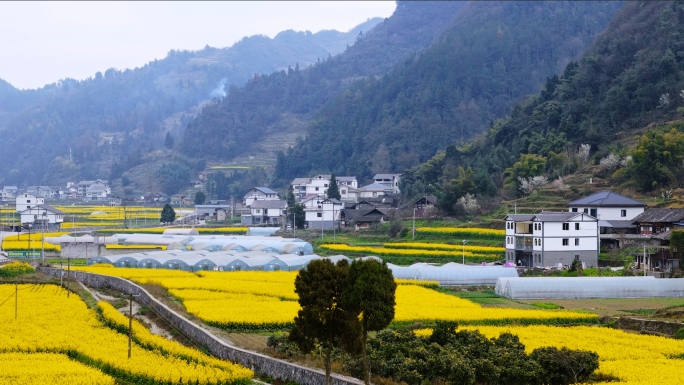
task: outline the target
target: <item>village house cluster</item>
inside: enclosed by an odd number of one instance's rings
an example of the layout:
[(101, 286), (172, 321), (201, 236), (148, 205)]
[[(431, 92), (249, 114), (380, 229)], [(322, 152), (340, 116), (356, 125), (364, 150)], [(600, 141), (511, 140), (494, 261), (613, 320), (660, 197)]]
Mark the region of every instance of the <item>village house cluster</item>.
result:
[(588, 267), (595, 267), (598, 263), (599, 250), (610, 251), (632, 247), (642, 251), (634, 254), (635, 262), (649, 270), (668, 272), (679, 268), (679, 259), (673, 257), (669, 249), (669, 240), (672, 229), (684, 229), (684, 209), (655, 208), (647, 209), (645, 203), (611, 191), (602, 191), (568, 203), (568, 212), (555, 212), (543, 211), (537, 214), (509, 214), (504, 218), (506, 234), (505, 238), (506, 258), (507, 262), (529, 267), (567, 266), (574, 260), (578, 260)]
[[(311, 229), (329, 229), (345, 227), (364, 228), (387, 221), (392, 211), (403, 211), (413, 213), (420, 217), (424, 215), (426, 207), (434, 207), (436, 200), (434, 196), (427, 196), (399, 206), (401, 192), (399, 186), (401, 174), (376, 174), (372, 183), (360, 187), (356, 176), (340, 176), (335, 178), (340, 192), (340, 200), (328, 198), (328, 190), (332, 179), (332, 175), (318, 175), (307, 178), (295, 178), (289, 186), (295, 198), (295, 202), (303, 206), (305, 217), (304, 227)], [(222, 221), (231, 216), (240, 216), (242, 224), (252, 226), (292, 226), (294, 218), (286, 199), (268, 187), (254, 187), (245, 193), (241, 202), (232, 202), (224, 200), (212, 200), (205, 204), (195, 206), (199, 217)]]

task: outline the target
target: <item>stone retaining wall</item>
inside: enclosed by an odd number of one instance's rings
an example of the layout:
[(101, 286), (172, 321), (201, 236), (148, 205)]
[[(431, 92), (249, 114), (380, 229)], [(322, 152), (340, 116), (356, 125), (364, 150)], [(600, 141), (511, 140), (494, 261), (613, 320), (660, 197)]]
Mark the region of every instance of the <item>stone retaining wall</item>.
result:
[[(286, 381), (294, 381), (303, 385), (317, 385), (325, 383), (325, 375), (323, 371), (306, 367), (226, 344), (208, 331), (174, 311), (156, 299), (141, 287), (134, 283), (121, 278), (76, 271), (71, 271), (71, 278), (88, 286), (98, 288), (108, 288), (122, 293), (136, 295), (136, 301), (149, 308), (180, 331), (194, 342), (207, 348), (213, 355), (242, 365), (253, 370), (255, 374), (264, 373), (268, 376)], [(333, 373), (332, 384), (337, 385), (362, 385), (363, 381)], [(60, 269), (39, 267), (38, 272), (56, 277), (60, 276)]]
[(680, 329), (684, 327), (684, 324), (665, 321), (649, 320), (623, 316), (617, 319), (617, 327), (626, 330), (631, 330), (649, 334), (658, 334), (673, 335)]

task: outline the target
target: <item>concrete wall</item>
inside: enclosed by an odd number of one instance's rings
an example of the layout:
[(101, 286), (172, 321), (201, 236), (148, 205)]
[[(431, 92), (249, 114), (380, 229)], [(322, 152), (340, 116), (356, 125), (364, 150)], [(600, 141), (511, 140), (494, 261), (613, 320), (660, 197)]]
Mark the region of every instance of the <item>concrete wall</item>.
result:
[[(166, 306), (157, 300), (141, 287), (127, 280), (114, 277), (82, 272), (72, 271), (70, 276), (75, 280), (96, 288), (108, 288), (122, 293), (137, 295), (136, 301), (149, 308), (162, 318), (179, 330), (194, 342), (205, 347), (214, 355), (220, 358), (235, 362), (253, 370), (255, 374), (264, 373), (269, 376), (287, 381), (293, 381), (303, 385), (319, 385), (325, 383), (325, 373), (319, 370), (305, 367), (226, 344), (206, 330)], [(332, 380), (333, 385), (362, 385), (363, 381), (333, 373)], [(38, 271), (44, 274), (59, 277), (61, 269), (38, 267)]]
[(578, 254), (580, 261), (584, 262), (586, 267), (596, 267), (598, 263), (598, 260), (596, 251), (544, 251), (542, 254), (542, 261), (541, 266), (554, 266), (561, 262), (564, 265), (570, 265)]

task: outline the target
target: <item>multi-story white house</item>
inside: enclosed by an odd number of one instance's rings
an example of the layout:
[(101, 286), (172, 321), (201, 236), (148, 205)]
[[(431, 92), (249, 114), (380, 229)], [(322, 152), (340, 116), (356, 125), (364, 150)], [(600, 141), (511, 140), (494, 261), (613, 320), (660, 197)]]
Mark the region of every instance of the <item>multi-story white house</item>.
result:
[(342, 211), (344, 208), (344, 203), (336, 199), (332, 199), (321, 197), (312, 197), (302, 201), (305, 213), (305, 219), (309, 229), (326, 229), (339, 228), (339, 223)]
[(259, 200), (267, 200), (271, 201), (280, 199), (277, 193), (273, 190), (267, 187), (254, 187), (245, 194), (243, 198), (246, 206), (251, 206), (254, 201)]
[(64, 213), (61, 211), (47, 204), (40, 204), (19, 212), (22, 224), (32, 224), (33, 228), (37, 230), (41, 229), (48, 230), (59, 229), (63, 220)]
[(283, 200), (254, 200), (250, 207), (250, 215), (241, 215), (241, 223), (248, 225), (260, 225), (264, 224), (279, 225), (285, 220), (287, 207), (287, 201)]
[[(291, 183), (291, 187), (297, 200), (302, 200), (308, 195), (323, 196), (327, 196), (327, 191), (330, 185), (331, 175), (325, 175), (321, 174), (310, 178), (295, 178)], [(358, 184), (356, 177), (352, 176), (336, 176), (336, 178), (342, 201), (356, 202), (358, 198), (357, 194)]]
[(511, 214), (505, 217), (506, 234), (505, 239), (506, 261), (527, 267), (569, 265), (576, 259), (581, 261), (588, 267), (597, 266), (598, 262), (599, 243), (598, 220), (588, 214), (569, 212), (543, 212), (538, 214)]
[(393, 192), (393, 189), (377, 183), (373, 183), (362, 187), (358, 189), (358, 196), (360, 199), (369, 198), (373, 198), (380, 197)]
[(0, 199), (6, 201), (10, 200), (15, 199), (19, 192), (19, 190), (17, 186), (4, 186), (2, 190), (0, 192)]
[(26, 193), (18, 195), (15, 199), (16, 211), (19, 213), (26, 210), (38, 205), (42, 205), (45, 203), (45, 199), (42, 197), (37, 197), (31, 194)]
[(396, 194), (400, 194), (401, 192), (399, 187), (399, 183), (401, 178), (401, 174), (376, 174), (373, 179), (374, 179), (374, 183), (382, 185), (392, 190), (392, 193)]
[(107, 180), (96, 179), (98, 180), (85, 180), (78, 182), (75, 186), (68, 183), (66, 188), (72, 187), (76, 187), (78, 196), (83, 197), (87, 197), (87, 194), (91, 189), (99, 187), (104, 187), (107, 195), (111, 194), (111, 190), (109, 184)]
[(602, 191), (568, 203), (569, 211), (577, 213), (580, 212), (591, 215), (601, 221), (632, 221), (635, 217), (644, 212), (646, 204), (642, 202), (611, 191)]
[(611, 191), (602, 191), (568, 203), (570, 213), (571, 212), (588, 214), (598, 219), (598, 223), (600, 231), (601, 246), (605, 248), (622, 248), (627, 239), (632, 239), (637, 232), (636, 226), (633, 222), (635, 218), (644, 212), (646, 204), (642, 202)]

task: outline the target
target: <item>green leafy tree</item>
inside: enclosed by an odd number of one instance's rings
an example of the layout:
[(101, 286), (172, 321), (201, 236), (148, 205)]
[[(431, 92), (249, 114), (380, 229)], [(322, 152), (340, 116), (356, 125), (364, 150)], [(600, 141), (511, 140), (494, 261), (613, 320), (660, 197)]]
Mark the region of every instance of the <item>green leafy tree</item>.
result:
[(286, 199), (288, 203), (288, 220), (294, 220), (297, 229), (303, 229), (306, 221), (305, 216), (304, 205), (296, 203), (295, 198), (293, 191), (289, 188)]
[(289, 337), (290, 341), (295, 342), (303, 353), (310, 353), (318, 343), (324, 352), (325, 370), (325, 385), (331, 384), (331, 355), (333, 348), (341, 348), (349, 352), (359, 351), (360, 324), (356, 313), (345, 307), (343, 298), (348, 286), (349, 263), (343, 260), (334, 265), (328, 260), (315, 260), (310, 263), (305, 270), (301, 270), (295, 280), (295, 291), (299, 297), (298, 301), (301, 308), (294, 320), (294, 326), (290, 332)]
[(328, 198), (340, 200), (341, 199), (341, 195), (339, 189), (334, 173), (331, 176), (330, 183), (328, 187), (327, 194)]
[(206, 199), (206, 195), (204, 192), (200, 191), (198, 191), (197, 193), (196, 191), (194, 202), (196, 205), (200, 205), (204, 204)]
[(391, 271), (386, 264), (374, 260), (356, 261), (350, 265), (348, 277), (348, 288), (345, 294), (345, 306), (359, 315), (361, 327), (361, 348), (364, 370), (364, 384), (370, 384), (370, 367), (366, 348), (369, 331), (379, 331), (387, 327), (394, 317), (396, 301), (395, 299), (396, 285)]
[(684, 128), (681, 124), (677, 124), (667, 129), (668, 128), (650, 130), (645, 133), (640, 139), (636, 147), (632, 152), (633, 158), (633, 167), (635, 176), (635, 180), (643, 190), (649, 191), (654, 189), (659, 186), (666, 186), (676, 181), (678, 172), (684, 157), (684, 133), (678, 131), (677, 128)]
[(161, 212), (160, 222), (165, 223), (171, 223), (176, 219), (176, 215), (175, 211), (171, 205), (167, 203), (163, 208)]
[(535, 154), (521, 154), (518, 161), (513, 164), (513, 166), (505, 170), (504, 175), (506, 176), (505, 183), (506, 187), (517, 190), (519, 186), (519, 178), (526, 178), (544, 175), (547, 161), (545, 157)]

